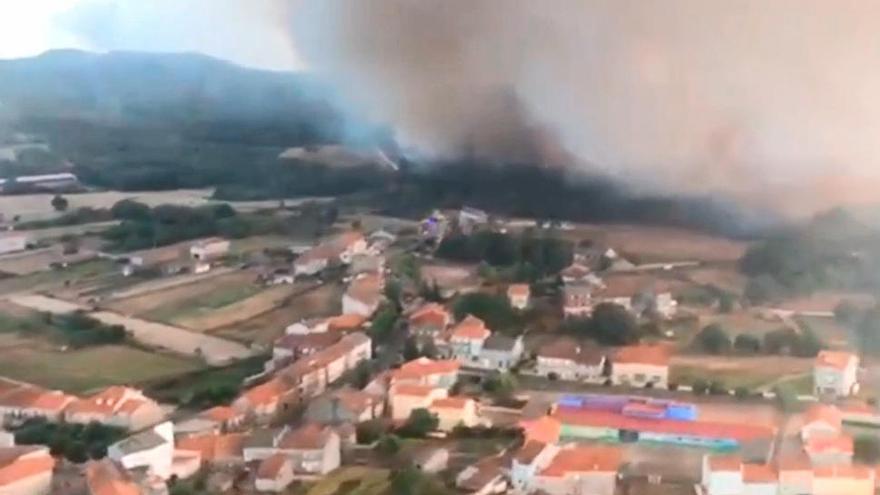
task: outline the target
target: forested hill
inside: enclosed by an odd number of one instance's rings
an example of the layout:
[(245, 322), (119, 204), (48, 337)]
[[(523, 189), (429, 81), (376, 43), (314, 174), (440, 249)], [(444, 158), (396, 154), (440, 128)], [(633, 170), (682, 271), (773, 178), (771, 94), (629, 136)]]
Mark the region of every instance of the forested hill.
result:
[(92, 124), (173, 128), (194, 138), (229, 139), (234, 128), (236, 139), (253, 143), (282, 146), (339, 140), (343, 127), (342, 116), (328, 103), (332, 97), (319, 82), (307, 74), (263, 71), (248, 69), (202, 55), (192, 54), (151, 54), (131, 52), (114, 52), (98, 54), (62, 49), (27, 59), (0, 61), (0, 103), (7, 112), (29, 121), (88, 121)]

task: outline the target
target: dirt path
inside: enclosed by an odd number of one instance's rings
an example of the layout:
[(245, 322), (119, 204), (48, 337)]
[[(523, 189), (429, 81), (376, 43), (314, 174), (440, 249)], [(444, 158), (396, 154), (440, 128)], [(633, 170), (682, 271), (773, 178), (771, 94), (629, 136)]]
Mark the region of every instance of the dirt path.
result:
[[(201, 357), (210, 365), (220, 365), (249, 357), (253, 354), (246, 346), (232, 341), (187, 330), (181, 328), (130, 317), (107, 311), (90, 312), (91, 316), (108, 325), (123, 325), (137, 341), (145, 345), (169, 350), (180, 354)], [(75, 304), (36, 294), (19, 294), (7, 297), (15, 304), (37, 310), (60, 314), (87, 309)]]

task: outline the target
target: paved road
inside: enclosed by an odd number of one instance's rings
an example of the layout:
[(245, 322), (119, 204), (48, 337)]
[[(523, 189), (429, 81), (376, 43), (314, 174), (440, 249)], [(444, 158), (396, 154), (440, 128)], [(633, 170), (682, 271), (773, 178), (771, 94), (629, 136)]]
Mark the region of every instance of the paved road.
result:
[[(172, 326), (130, 317), (107, 311), (90, 312), (89, 315), (108, 325), (123, 325), (137, 341), (148, 346), (160, 348), (183, 354), (202, 358), (210, 365), (221, 365), (252, 356), (253, 352), (244, 345), (228, 340)], [(37, 294), (19, 294), (9, 296), (8, 300), (18, 305), (41, 311), (62, 314), (88, 309), (76, 304)]]

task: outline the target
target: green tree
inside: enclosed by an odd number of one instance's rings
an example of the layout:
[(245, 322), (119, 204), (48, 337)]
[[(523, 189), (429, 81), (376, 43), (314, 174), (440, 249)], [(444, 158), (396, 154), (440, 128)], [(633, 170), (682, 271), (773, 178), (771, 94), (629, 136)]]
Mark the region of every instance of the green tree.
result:
[(116, 202), (111, 208), (111, 213), (114, 219), (120, 220), (149, 221), (152, 216), (151, 208), (147, 205), (130, 199), (127, 199)]
[(418, 408), (413, 410), (404, 425), (399, 429), (399, 433), (405, 436), (420, 438), (425, 437), (428, 433), (437, 429), (439, 422), (437, 416), (426, 409), (422, 408)]
[(382, 437), (385, 432), (385, 428), (381, 420), (375, 419), (359, 423), (356, 427), (356, 438), (358, 443), (363, 445), (370, 444)]
[(55, 195), (51, 201), (51, 205), (55, 211), (63, 212), (67, 210), (69, 203), (67, 199), (60, 195)]
[(370, 325), (369, 332), (372, 339), (378, 343), (385, 343), (391, 338), (399, 317), (397, 310), (391, 305), (385, 305), (380, 309)]
[(511, 307), (506, 296), (481, 293), (472, 293), (461, 296), (454, 304), (453, 311), (457, 319), (461, 319), (471, 314), (483, 320), (489, 328), (499, 331), (509, 330), (517, 324), (518, 317)]
[(733, 346), (736, 351), (745, 354), (754, 354), (760, 352), (761, 348), (761, 343), (760, 339), (752, 335), (746, 334), (740, 334), (735, 337)]
[(730, 338), (721, 326), (713, 323), (705, 327), (695, 336), (694, 341), (695, 345), (702, 351), (712, 354), (722, 354), (728, 352), (731, 347), (731, 342)]
[(416, 359), (422, 355), (417, 341), (415, 337), (409, 336), (404, 343), (403, 356), (406, 361), (410, 361)]
[(492, 395), (499, 400), (508, 400), (515, 394), (517, 387), (517, 381), (515, 376), (508, 372), (494, 372), (483, 380), (483, 389), (488, 393)]
[(628, 345), (638, 342), (642, 336), (642, 331), (633, 315), (625, 308), (619, 305), (611, 303), (601, 303), (594, 308), (592, 315), (589, 319), (575, 320), (571, 321), (568, 328), (572, 328), (574, 332), (593, 339), (604, 345)]
[(375, 448), (377, 453), (378, 453), (384, 457), (389, 457), (395, 455), (400, 451), (401, 445), (400, 439), (394, 435), (390, 434), (388, 435), (383, 435), (378, 441)]
[(748, 280), (744, 293), (746, 299), (753, 304), (759, 304), (769, 302), (777, 299), (785, 294), (785, 289), (772, 277), (766, 274), (762, 274)]
[(696, 395), (702, 395), (708, 392), (710, 386), (709, 382), (703, 379), (696, 379), (692, 385), (692, 392)]

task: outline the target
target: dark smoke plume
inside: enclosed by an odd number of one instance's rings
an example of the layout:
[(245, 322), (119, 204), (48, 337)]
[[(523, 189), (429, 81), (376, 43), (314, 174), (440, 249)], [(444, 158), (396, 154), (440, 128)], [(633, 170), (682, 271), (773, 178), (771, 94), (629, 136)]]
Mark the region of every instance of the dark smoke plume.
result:
[(396, 127), (401, 143), (426, 157), (447, 158), (471, 154), (500, 161), (529, 161), (607, 174), (649, 191), (716, 193), (790, 212), (805, 213), (840, 202), (877, 201), (880, 179), (880, 3), (854, 0), (384, 0), (302, 0), (293, 3), (293, 44), (309, 68), (328, 77), (347, 94), (358, 110)]

